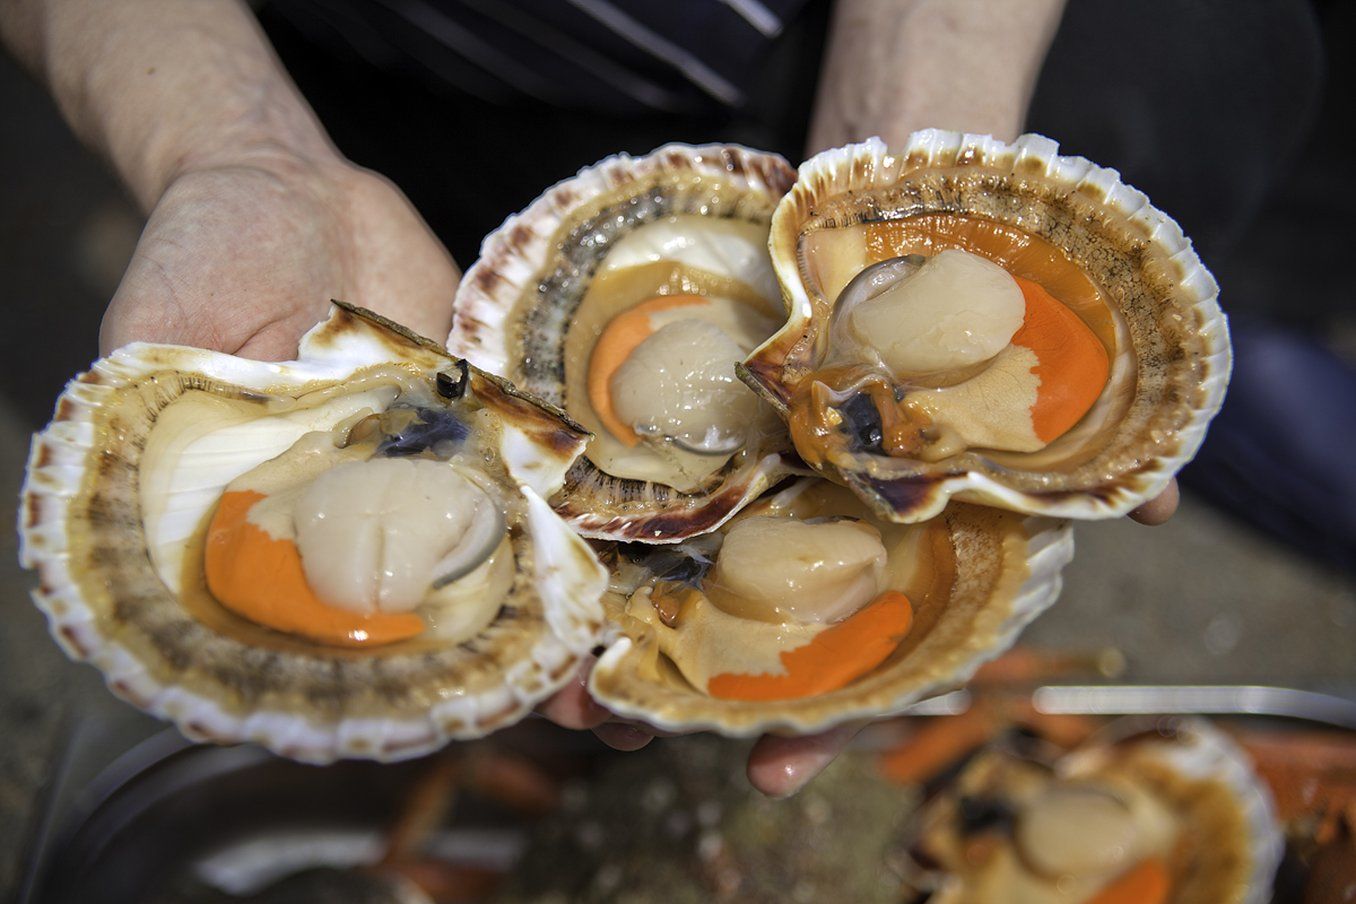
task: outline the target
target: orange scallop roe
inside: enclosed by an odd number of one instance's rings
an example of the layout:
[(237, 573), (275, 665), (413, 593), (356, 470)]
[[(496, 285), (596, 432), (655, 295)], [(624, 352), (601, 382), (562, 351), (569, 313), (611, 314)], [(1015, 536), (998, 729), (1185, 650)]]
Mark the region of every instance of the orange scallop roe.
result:
[(1110, 367), (1107, 345), (1113, 342), (1115, 328), (1106, 298), (1084, 271), (1061, 250), (1044, 239), (981, 217), (938, 214), (870, 224), (866, 229), (867, 261), (872, 263), (911, 253), (931, 255), (953, 248), (981, 255), (1006, 269), (1022, 289), (1027, 306), (1024, 324), (1011, 342), (1033, 349), (1041, 363), (1034, 371), (1041, 381), (1032, 415), (1036, 436), (1047, 444), (1067, 432), (1092, 406), (1108, 382)]
[(1167, 866), (1161, 858), (1148, 858), (1127, 872), (1086, 902), (1086, 904), (1163, 904), (1168, 899), (1171, 883)]
[(224, 494), (209, 524), (205, 548), (205, 572), (209, 591), (224, 607), (256, 623), (289, 634), (298, 635), (330, 646), (367, 647), (411, 638), (423, 632), (424, 620), (412, 613), (362, 615), (328, 605), (317, 598), (306, 581), (299, 551), (293, 540), (272, 538), (266, 531), (248, 521), (248, 512), (266, 495), (253, 491), (232, 491)]
[(785, 674), (751, 674), (725, 673), (714, 676), (708, 682), (707, 691), (711, 696), (724, 699), (767, 702), (805, 698), (839, 689), (869, 672), (885, 661), (909, 632), (913, 619), (911, 603), (903, 593), (888, 590), (849, 618), (823, 630), (807, 644), (779, 654)]
[(639, 438), (630, 425), (625, 424), (614, 412), (611, 394), (611, 378), (640, 344), (655, 331), (651, 322), (651, 314), (677, 307), (708, 304), (708, 299), (702, 296), (684, 294), (655, 297), (627, 310), (611, 320), (598, 338), (589, 360), (587, 383), (590, 404), (605, 428), (617, 439), (629, 448), (639, 444)]
[(1015, 345), (1027, 347), (1035, 354), (1039, 362), (1031, 371), (1040, 379), (1036, 400), (1030, 409), (1034, 432), (1042, 442), (1049, 443), (1071, 429), (1091, 408), (1105, 387), (1110, 376), (1110, 361), (1106, 349), (1081, 319), (1040, 285), (1030, 280), (1014, 275), (1026, 302), (1025, 320), (1010, 342)]

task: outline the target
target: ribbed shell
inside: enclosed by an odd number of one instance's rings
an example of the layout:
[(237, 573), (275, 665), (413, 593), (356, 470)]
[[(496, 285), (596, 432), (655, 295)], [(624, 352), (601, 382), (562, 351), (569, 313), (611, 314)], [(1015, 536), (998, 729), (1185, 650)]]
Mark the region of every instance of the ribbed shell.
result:
[(619, 626), (616, 637), (591, 671), (589, 691), (613, 712), (671, 731), (712, 730), (728, 736), (748, 736), (767, 732), (814, 733), (844, 722), (893, 714), (923, 698), (965, 684), (979, 666), (1011, 647), (1024, 627), (1054, 602), (1061, 590), (1061, 571), (1073, 556), (1073, 535), (1069, 524), (1046, 518), (1028, 518), (974, 506), (954, 505), (943, 516), (950, 533), (956, 568), (951, 594), (938, 621), (915, 648), (838, 691), (798, 700), (770, 702), (738, 701), (711, 697), (678, 678), (656, 677), (647, 664), (654, 659), (656, 642), (649, 627), (624, 615), (623, 602), (613, 593), (604, 598), (610, 621)]
[(1284, 852), (1285, 844), (1269, 789), (1260, 779), (1246, 753), (1226, 734), (1206, 720), (1198, 718), (1172, 719), (1165, 722), (1139, 718), (1127, 718), (1111, 724), (1082, 748), (1069, 755), (1060, 765), (1061, 770), (1075, 774), (1095, 769), (1114, 749), (1114, 740), (1134, 734), (1146, 734), (1150, 739), (1138, 742), (1151, 759), (1190, 779), (1220, 782), (1228, 788), (1245, 825), (1247, 862), (1241, 871), (1243, 880), (1231, 897), (1213, 899), (1235, 901), (1241, 904), (1264, 904), (1272, 899), (1272, 883)]
[[(633, 228), (671, 214), (688, 213), (766, 221), (795, 176), (783, 158), (735, 146), (670, 144), (640, 158), (622, 154), (610, 157), (551, 188), (485, 239), (479, 259), (466, 273), (457, 292), (448, 349), (486, 370), (505, 376), (526, 391), (562, 408), (565, 402), (562, 350), (566, 327), (607, 248)], [(581, 455), (567, 476), (564, 489), (551, 503), (578, 532), (590, 538), (670, 542), (715, 528), (787, 472), (778, 449), (747, 450), (732, 460), (708, 489), (687, 494), (661, 484), (607, 475)]]
[(951, 498), (1030, 513), (1073, 518), (1108, 518), (1122, 515), (1159, 493), (1199, 448), (1209, 422), (1222, 403), (1232, 363), (1227, 324), (1217, 302), (1218, 287), (1175, 222), (1111, 171), (1078, 157), (1060, 156), (1054, 140), (1028, 134), (1008, 144), (989, 137), (926, 129), (911, 135), (902, 151), (890, 152), (879, 138), (823, 152), (800, 166), (798, 180), (774, 214), (770, 247), (789, 312), (785, 328), (747, 358), (740, 376), (783, 412), (795, 386), (813, 370), (823, 354), (832, 302), (812, 298), (797, 260), (798, 241), (811, 226), (897, 219), (930, 213), (968, 214), (998, 221), (1047, 240), (1068, 254), (1107, 294), (1126, 321), (1138, 366), (1133, 398), (1107, 446), (1065, 474), (1002, 466), (973, 451), (933, 463), (855, 451), (850, 466), (827, 466), (831, 476), (851, 487), (885, 519), (916, 522), (937, 515)]
[[(1071, 777), (1092, 776), (1127, 753), (1191, 784), (1181, 786), (1161, 785), (1159, 790), (1190, 831), (1202, 832), (1221, 823), (1241, 823), (1241, 836), (1211, 838), (1195, 847), (1203, 856), (1185, 870), (1185, 882), (1169, 892), (1169, 904), (1263, 904), (1273, 899), (1273, 880), (1285, 849), (1284, 837), (1277, 821), (1270, 793), (1253, 768), (1245, 753), (1225, 734), (1201, 718), (1151, 720), (1137, 717), (1113, 722), (1076, 749), (1050, 764), (1058, 774)], [(921, 874), (932, 874), (925, 884), (936, 884), (928, 900), (944, 904), (971, 904), (975, 893), (959, 875), (942, 872), (945, 866), (929, 867)], [(1234, 813), (1212, 812), (1216, 797), (1200, 794), (1192, 785), (1204, 782), (1223, 786)], [(959, 806), (954, 787), (944, 790), (930, 806)], [(926, 809), (915, 816), (909, 834), (927, 823)], [(1002, 889), (989, 885), (987, 901)], [(1133, 751), (1121, 746), (1132, 742)]]
[(341, 381), (365, 367), (397, 362), (430, 381), (456, 363), (443, 349), (369, 313), (345, 305), (303, 339), (299, 362), (270, 364), (184, 347), (135, 344), (114, 353), (71, 382), (59, 400), (53, 422), (34, 438), (20, 509), (21, 561), (39, 575), (33, 600), (47, 616), (53, 636), (71, 658), (95, 664), (116, 694), (154, 715), (174, 721), (190, 739), (220, 742), (254, 741), (290, 758), (316, 763), (349, 756), (393, 761), (426, 753), (455, 738), (477, 737), (516, 721), (571, 678), (601, 631), (605, 573), (590, 550), (544, 503), (585, 443), (586, 433), (496, 378), (471, 370), (469, 392), (501, 418), (503, 462), (526, 507), (525, 529), (514, 544), (519, 565), (508, 603), (481, 636), (452, 648), (402, 652), (397, 646), (353, 653), (285, 640), (259, 647), (212, 629), (188, 613), (151, 565), (138, 490), (140, 454), (159, 413), (188, 388), (239, 398), (292, 394)]

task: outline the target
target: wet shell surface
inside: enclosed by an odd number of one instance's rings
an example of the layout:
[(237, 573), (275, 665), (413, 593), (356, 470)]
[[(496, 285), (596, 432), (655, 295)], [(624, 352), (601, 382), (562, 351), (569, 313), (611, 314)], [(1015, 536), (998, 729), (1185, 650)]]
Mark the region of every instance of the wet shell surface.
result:
[[(177, 725), (190, 738), (220, 742), (254, 741), (291, 758), (318, 763), (349, 756), (393, 761), (431, 751), (450, 739), (480, 736), (514, 722), (571, 678), (600, 633), (606, 575), (595, 556), (544, 501), (558, 489), (588, 435), (559, 414), (380, 317), (339, 305), (330, 318), (303, 337), (298, 361), (275, 365), (187, 347), (134, 344), (111, 354), (67, 386), (51, 424), (34, 438), (20, 514), (21, 559), (39, 575), (34, 600), (47, 616), (53, 636), (72, 658), (94, 663), (117, 695)], [(356, 576), (369, 608), (358, 613), (323, 610), (341, 628), (331, 642), (290, 631), (276, 630), (227, 606), (207, 589), (239, 585), (251, 606), (283, 579), (283, 571), (250, 566), (283, 548), (310, 570), (312, 543), (330, 581), (378, 561), (382, 566)], [(409, 512), (424, 513), (418, 482), (433, 472), (437, 485), (474, 502), (476, 519), (452, 551), (478, 546), (472, 559), (442, 559), (410, 600), (397, 601), (406, 556), (424, 555), (420, 542), (456, 511), (410, 523)], [(316, 460), (330, 469), (302, 487), (314, 524), (297, 515), (294, 547), (259, 526), (280, 469)], [(397, 495), (397, 483), (354, 483), (345, 469), (418, 476), (404, 507), (382, 508)], [(347, 523), (358, 526), (360, 543), (335, 535)], [(231, 500), (252, 504), (232, 519)], [(378, 645), (377, 630), (401, 629)], [(340, 481), (328, 497), (316, 487)]]
[(774, 215), (770, 249), (789, 313), (784, 328), (747, 359), (740, 375), (785, 415), (801, 456), (858, 493), (880, 517), (907, 523), (932, 517), (952, 498), (1034, 514), (1079, 518), (1119, 517), (1158, 493), (1194, 454), (1223, 398), (1232, 362), (1226, 321), (1217, 304), (1217, 286), (1176, 223), (1110, 170), (1059, 153), (1055, 141), (1029, 134), (1009, 144), (986, 137), (926, 129), (893, 153), (878, 138), (822, 153), (807, 161)]
[(1072, 533), (1067, 523), (970, 505), (955, 505), (929, 524), (905, 525), (876, 521), (860, 500), (843, 488), (818, 479), (804, 479), (744, 510), (719, 532), (675, 547), (616, 546), (604, 555), (613, 572), (612, 587), (603, 600), (616, 635), (591, 672), (589, 691), (613, 712), (669, 730), (708, 729), (739, 737), (765, 732), (810, 733), (847, 721), (891, 714), (924, 697), (963, 684), (980, 665), (1012, 645), (1022, 628), (1056, 599), (1061, 585), (1060, 571), (1073, 555)]
[(1019, 900), (1033, 904), (1096, 901), (1134, 901), (1149, 904), (1261, 904), (1272, 899), (1272, 882), (1285, 847), (1269, 792), (1240, 748), (1226, 735), (1201, 719), (1161, 719), (1156, 722), (1137, 718), (1113, 723), (1076, 750), (1052, 761), (1034, 751), (1019, 754), (998, 744), (977, 754), (919, 813), (909, 830), (912, 861), (910, 883), (941, 904), (983, 904)]
[(790, 446), (781, 422), (735, 376), (736, 363), (775, 331), (783, 318), (779, 291), (765, 247), (772, 210), (795, 177), (783, 158), (734, 146), (673, 144), (636, 159), (624, 154), (608, 158), (555, 186), (485, 239), (479, 260), (468, 270), (457, 291), (449, 349), (563, 409), (595, 436), (567, 476), (564, 488), (552, 501), (563, 517), (585, 537), (671, 543), (718, 526), (787, 472), (781, 453)]

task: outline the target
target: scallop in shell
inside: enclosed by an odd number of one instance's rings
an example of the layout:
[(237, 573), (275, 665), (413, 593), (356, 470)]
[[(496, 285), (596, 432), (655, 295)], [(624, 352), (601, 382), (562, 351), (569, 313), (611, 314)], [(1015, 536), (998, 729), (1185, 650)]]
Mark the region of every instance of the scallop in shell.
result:
[(224, 742), (253, 740), (292, 758), (323, 762), (342, 756), (396, 760), (426, 752), (453, 738), (478, 736), (511, 723), (570, 679), (600, 633), (606, 575), (592, 552), (543, 501), (559, 486), (588, 435), (565, 417), (387, 320), (339, 305), (328, 320), (303, 337), (298, 361), (274, 365), (188, 347), (134, 344), (105, 357), (66, 388), (51, 424), (34, 440), (21, 507), (22, 561), (39, 573), (34, 598), (67, 654), (98, 666), (115, 693), (157, 716), (173, 720), (191, 738)]
[(614, 576), (604, 604), (619, 633), (591, 672), (590, 692), (610, 710), (669, 730), (712, 729), (728, 735), (749, 735), (766, 731), (815, 732), (845, 721), (893, 713), (924, 696), (964, 683), (979, 665), (1011, 646), (1020, 630), (1059, 595), (1061, 569), (1073, 555), (1072, 535), (1068, 524), (981, 507), (955, 504), (942, 517), (914, 526), (880, 521), (845, 488), (811, 477), (745, 508), (720, 530), (673, 546), (621, 545), (608, 552)]
[(940, 512), (950, 498), (1059, 517), (1104, 518), (1123, 514), (1160, 492), (1198, 447), (1224, 395), (1231, 363), (1227, 324), (1216, 302), (1217, 286), (1176, 224), (1111, 171), (1058, 153), (1054, 141), (1028, 134), (1011, 145), (985, 137), (929, 130), (913, 134), (901, 152), (889, 152), (879, 138), (822, 153), (801, 166), (798, 180), (774, 214), (770, 248), (790, 313), (783, 329), (748, 358), (740, 374), (787, 417), (796, 447), (806, 461), (853, 488), (880, 517), (900, 521), (924, 520)]
[(1033, 759), (996, 746), (978, 753), (952, 782), (922, 809), (912, 824), (910, 884), (939, 904), (981, 904), (1017, 901), (1039, 903), (1135, 901), (1144, 904), (1255, 904), (1271, 900), (1271, 885), (1284, 845), (1268, 791), (1241, 750), (1225, 735), (1202, 720), (1156, 724), (1134, 719), (1115, 724), (1074, 752), (1056, 760)]
[(479, 260), (467, 271), (456, 296), (449, 349), (561, 408), (595, 435), (552, 504), (579, 532), (593, 538), (670, 542), (714, 528), (787, 472), (780, 453), (791, 446), (780, 421), (735, 375), (735, 364), (776, 330), (783, 318), (779, 290), (766, 248), (772, 210), (794, 177), (782, 158), (733, 146), (668, 145), (644, 157), (613, 156), (550, 189), (485, 240)]

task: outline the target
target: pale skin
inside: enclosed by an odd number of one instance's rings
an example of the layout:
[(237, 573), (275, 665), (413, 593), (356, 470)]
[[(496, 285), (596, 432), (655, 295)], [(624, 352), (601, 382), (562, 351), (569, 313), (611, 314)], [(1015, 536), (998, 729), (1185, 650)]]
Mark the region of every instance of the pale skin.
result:
[[(140, 340), (200, 346), (267, 360), (292, 358), (302, 333), (325, 315), (331, 298), (341, 298), (380, 312), (427, 336), (446, 336), (460, 270), (409, 202), (389, 181), (342, 158), (284, 70), (245, 5), (237, 0), (0, 0), (0, 34), (9, 50), (47, 85), (74, 132), (109, 161), (149, 218), (101, 326), (100, 353)], [(916, 128), (940, 127), (1011, 138), (1019, 134), (1040, 65), (1058, 23), (1063, 0), (838, 0), (809, 137), (810, 152), (879, 134), (896, 147)], [(832, 761), (861, 726), (852, 725), (810, 737), (765, 737), (755, 744), (747, 766), (750, 783), (772, 797), (793, 794)], [(613, 748), (638, 750), (655, 735), (645, 727), (617, 721), (588, 696), (583, 676), (541, 707), (542, 714), (568, 728), (591, 729)], [(1150, 525), (1168, 520), (1177, 505), (1176, 484), (1131, 516)]]

